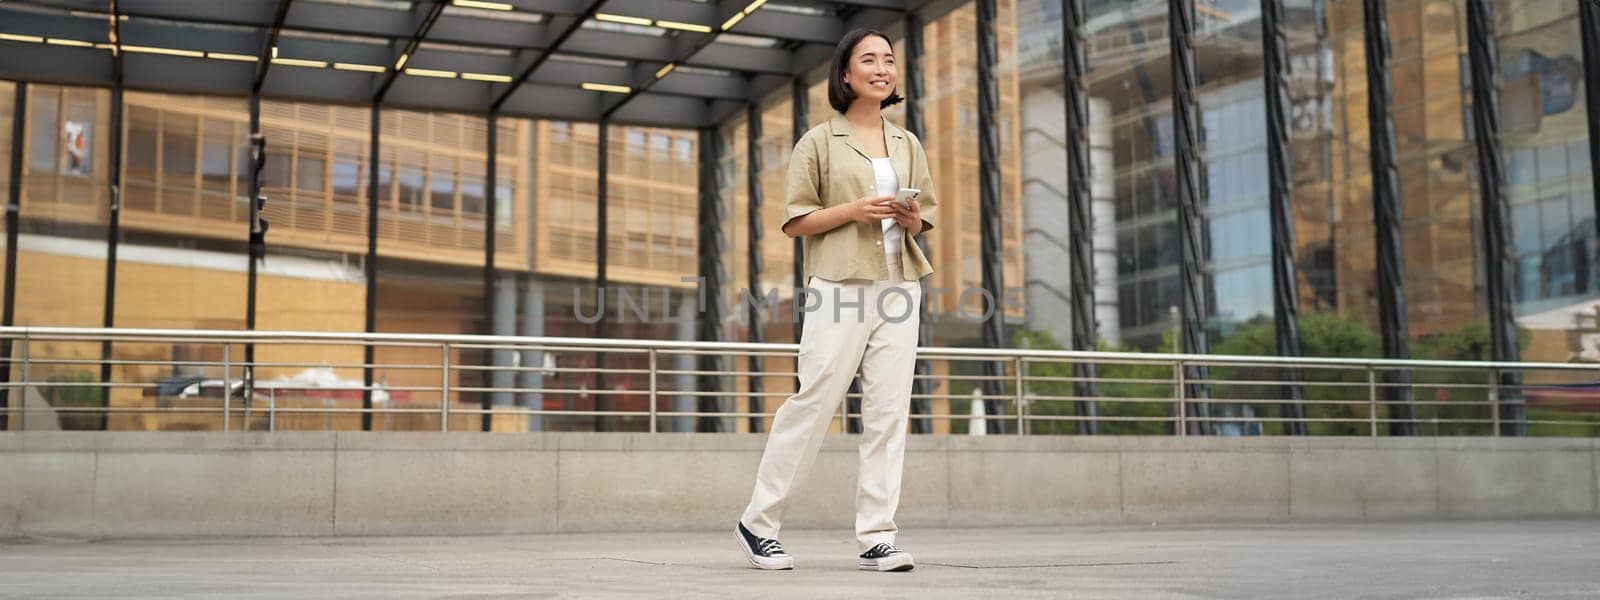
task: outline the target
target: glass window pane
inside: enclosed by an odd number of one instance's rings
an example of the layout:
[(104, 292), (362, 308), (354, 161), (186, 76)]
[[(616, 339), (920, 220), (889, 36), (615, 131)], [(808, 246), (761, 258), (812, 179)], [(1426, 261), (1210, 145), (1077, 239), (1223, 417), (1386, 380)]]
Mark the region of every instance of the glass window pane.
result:
[(162, 119), (162, 171), (167, 176), (163, 179), (169, 187), (193, 185), (190, 177), (196, 173), (196, 143), (198, 120), (195, 116), (172, 113), (165, 113)]
[(401, 210), (415, 210), (422, 205), (423, 183), (423, 173), (421, 169), (409, 166), (402, 166), (399, 170), (398, 180), (399, 194), (398, 198)]
[(320, 155), (304, 151), (297, 157), (296, 172), (296, 189), (302, 192), (302, 196), (309, 195), (317, 196), (324, 193), (326, 159)]
[(1568, 170), (1564, 143), (1555, 145), (1545, 145), (1538, 148), (1537, 153), (1537, 159), (1539, 166), (1540, 179), (1544, 181), (1557, 180), (1566, 178)]
[(430, 185), (431, 206), (436, 211), (452, 211), (455, 207), (456, 174), (454, 168), (454, 159), (449, 158), (433, 157), (434, 164), (431, 172)]
[(1563, 243), (1570, 233), (1574, 232), (1573, 222), (1568, 213), (1568, 198), (1564, 195), (1544, 198), (1540, 203), (1540, 207), (1542, 226), (1542, 240), (1541, 249), (1548, 251)]
[(128, 125), (128, 134), (126, 165), (126, 174), (131, 178), (140, 178), (153, 181), (157, 165), (158, 147), (157, 132), (159, 116), (157, 110), (133, 105), (127, 113)]
[(394, 201), (394, 189), (392, 172), (393, 168), (392, 157), (386, 156), (379, 165), (378, 172), (378, 197), (381, 205), (387, 207)]
[(497, 176), (497, 184), (495, 193), (496, 205), (496, 230), (509, 230), (513, 227), (511, 221), (513, 214), (513, 181), (510, 177), (502, 176)]
[(59, 90), (54, 88), (37, 88), (32, 94), (28, 108), (31, 114), (29, 139), (30, 151), (29, 165), (33, 171), (54, 173), (57, 162), (59, 148), (58, 143), (60, 126), (59, 121)]
[(462, 174), (460, 183), (462, 212), (469, 214), (480, 216), (485, 212), (486, 200), (483, 180), (480, 174), (485, 173), (485, 162), (465, 160), (461, 162)]
[(1513, 240), (1517, 254), (1523, 254), (1535, 252), (1541, 247), (1539, 219), (1539, 204), (1534, 202), (1513, 205), (1512, 210)]
[(361, 166), (357, 159), (347, 156), (337, 156), (333, 165), (333, 192), (337, 201), (353, 201), (362, 195), (360, 188), (361, 172)]
[(1511, 150), (1509, 164), (1507, 172), (1509, 185), (1522, 185), (1535, 181), (1534, 170), (1534, 150), (1527, 148), (1517, 148)]
[(203, 122), (202, 165), (202, 174), (206, 190), (226, 191), (230, 188), (232, 145), (233, 123), (214, 119), (207, 119)]

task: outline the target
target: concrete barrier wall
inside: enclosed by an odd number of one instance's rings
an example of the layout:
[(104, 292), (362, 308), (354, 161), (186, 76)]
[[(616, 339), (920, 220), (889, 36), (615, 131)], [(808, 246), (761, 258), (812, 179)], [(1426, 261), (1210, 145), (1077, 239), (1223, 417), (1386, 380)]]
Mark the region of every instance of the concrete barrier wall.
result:
[[(0, 536), (49, 535), (92, 537), (243, 535), (425, 535), (731, 528), (748, 498), (765, 438), (753, 435), (544, 433), (540, 434), (301, 432), (278, 433), (174, 433), (0, 432)], [(1592, 439), (1384, 438), (1180, 438), (974, 437), (912, 436), (908, 452), (899, 522), (903, 528), (1080, 524), (1439, 518), (1600, 518), (1600, 446)], [(852, 527), (857, 437), (833, 436), (827, 440), (810, 477), (790, 511), (787, 528), (848, 528)]]

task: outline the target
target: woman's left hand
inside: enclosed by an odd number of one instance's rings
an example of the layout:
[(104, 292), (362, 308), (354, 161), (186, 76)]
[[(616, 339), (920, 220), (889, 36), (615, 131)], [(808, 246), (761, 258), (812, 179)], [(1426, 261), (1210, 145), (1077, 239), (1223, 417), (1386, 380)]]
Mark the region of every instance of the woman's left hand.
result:
[(895, 211), (894, 219), (901, 227), (903, 232), (909, 236), (914, 236), (921, 232), (922, 220), (920, 216), (920, 205), (915, 198), (908, 198), (908, 207), (893, 202), (889, 203)]

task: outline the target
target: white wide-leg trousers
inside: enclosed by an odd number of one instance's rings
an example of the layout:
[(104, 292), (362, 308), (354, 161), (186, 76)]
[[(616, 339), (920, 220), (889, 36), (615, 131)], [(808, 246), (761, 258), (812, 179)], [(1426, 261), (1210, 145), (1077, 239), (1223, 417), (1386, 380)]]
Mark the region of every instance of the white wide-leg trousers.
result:
[(789, 499), (807, 475), (834, 414), (844, 398), (854, 375), (860, 372), (863, 393), (855, 531), (863, 552), (879, 542), (893, 543), (898, 530), (894, 518), (899, 502), (920, 312), (920, 290), (917, 281), (902, 281), (898, 258), (889, 259), (891, 279), (882, 281), (852, 280), (840, 282), (811, 278), (807, 286), (820, 298), (802, 306), (821, 306), (805, 314), (798, 364), (800, 389), (782, 404), (773, 420), (750, 503), (741, 519), (754, 535), (777, 539)]

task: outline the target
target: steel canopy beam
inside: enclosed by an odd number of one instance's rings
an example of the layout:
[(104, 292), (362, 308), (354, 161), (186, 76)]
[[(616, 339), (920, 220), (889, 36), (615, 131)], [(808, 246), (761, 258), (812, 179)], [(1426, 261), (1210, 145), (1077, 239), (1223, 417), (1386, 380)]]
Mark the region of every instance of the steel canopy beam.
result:
[[(387, 64), (383, 65), (387, 69), (373, 96), (373, 102), (381, 104), (388, 91), (400, 74), (405, 62), (414, 55), (443, 10), (446, 5), (442, 2), (430, 4), (426, 11), (420, 10), (412, 14), (416, 32), (397, 53), (392, 53)], [(416, 8), (421, 9), (424, 4), (418, 3)]]
[(258, 54), (252, 91), (259, 93), (265, 81), (273, 56), (274, 49), (293, 0), (278, 0), (277, 9), (263, 46)]
[[(673, 48), (671, 64), (683, 63), (714, 40), (717, 35), (717, 28), (730, 17), (744, 9), (743, 0), (723, 0), (695, 6), (688, 10), (700, 11), (699, 16), (693, 17), (694, 23), (707, 24), (714, 29), (709, 33), (680, 32), (673, 38)], [(617, 99), (605, 104), (601, 112), (603, 118), (608, 118), (641, 94), (647, 91), (660, 80), (675, 76), (670, 72), (640, 70), (628, 86), (630, 91)], [(612, 0), (609, 5), (625, 4), (634, 0)], [(672, 6), (673, 2), (662, 2), (667, 6)]]
[[(606, 0), (592, 0), (581, 14), (568, 17), (561, 31), (545, 50), (537, 52), (518, 72), (511, 83), (505, 85), (489, 106), (489, 112), (499, 112), (511, 96), (530, 79), (534, 72), (550, 58), (553, 52), (558, 49), (581, 27), (582, 23), (592, 18)], [(500, 89), (498, 85), (491, 89)]]

